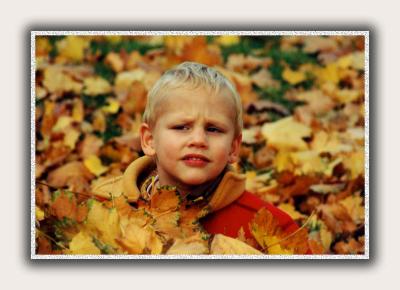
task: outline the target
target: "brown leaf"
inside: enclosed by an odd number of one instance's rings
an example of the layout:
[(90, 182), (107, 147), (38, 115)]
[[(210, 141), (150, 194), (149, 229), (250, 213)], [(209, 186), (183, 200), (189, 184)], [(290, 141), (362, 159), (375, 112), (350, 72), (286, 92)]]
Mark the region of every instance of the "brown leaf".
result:
[(67, 186), (73, 191), (82, 192), (89, 190), (89, 181), (94, 178), (94, 175), (90, 173), (82, 163), (78, 161), (72, 161), (50, 172), (46, 181), (52, 186), (59, 188)]
[(339, 241), (339, 242), (335, 244), (334, 249), (337, 254), (364, 254), (364, 243), (363, 239), (359, 239), (358, 241), (353, 238), (352, 238), (348, 241)]
[(98, 155), (101, 147), (103, 146), (103, 140), (92, 134), (86, 134), (82, 142), (79, 143), (78, 147), (78, 151), (82, 159), (84, 159), (90, 156), (91, 155)]
[(222, 60), (219, 50), (214, 49), (207, 45), (205, 37), (201, 36), (193, 37), (192, 41), (185, 44), (182, 50), (182, 54), (181, 56), (182, 60), (189, 61), (193, 61), (205, 64), (209, 66), (212, 66), (221, 64)]

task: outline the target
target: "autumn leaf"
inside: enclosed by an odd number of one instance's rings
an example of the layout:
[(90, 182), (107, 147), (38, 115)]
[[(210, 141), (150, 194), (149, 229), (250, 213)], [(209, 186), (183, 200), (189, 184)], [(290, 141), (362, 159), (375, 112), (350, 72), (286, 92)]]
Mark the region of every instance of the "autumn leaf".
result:
[(58, 66), (48, 66), (44, 71), (44, 77), (43, 84), (46, 89), (51, 93), (55, 93), (61, 96), (65, 92), (72, 92), (78, 94), (83, 90), (83, 84), (75, 80), (70, 76), (63, 72), (62, 68)]
[(308, 243), (307, 230), (302, 228), (293, 233), (285, 232), (279, 224), (278, 220), (266, 209), (263, 208), (258, 211), (250, 224), (250, 231), (258, 243), (267, 254), (305, 254), (308, 249)]
[(95, 155), (90, 155), (83, 162), (86, 168), (92, 173), (97, 176), (98, 176), (106, 172), (108, 169), (107, 167), (102, 165), (101, 160)]
[(203, 240), (196, 236), (184, 239), (177, 239), (171, 247), (170, 247), (166, 253), (168, 255), (193, 255), (208, 254), (209, 252), (208, 245), (207, 247), (207, 242)]
[(303, 219), (307, 217), (306, 215), (302, 214), (296, 210), (292, 204), (287, 203), (283, 203), (278, 206), (278, 208), (279, 208), (288, 214), (289, 214), (292, 219), (295, 220)]
[(283, 79), (287, 81), (289, 83), (293, 85), (295, 85), (302, 82), (306, 80), (306, 76), (304, 72), (298, 71), (294, 71), (289, 68), (287, 68), (283, 71), (282, 75)]
[(97, 76), (95, 76), (91, 77), (85, 78), (84, 83), (84, 88), (83, 93), (90, 96), (94, 97), (98, 95), (105, 94), (107, 94), (111, 92), (112, 88), (109, 82), (105, 79)]
[(88, 40), (78, 36), (70, 35), (57, 42), (57, 48), (59, 52), (59, 55), (73, 61), (82, 61), (84, 57), (84, 51), (87, 47), (88, 49), (89, 44)]
[(164, 187), (160, 187), (162, 188), (157, 189), (151, 198), (150, 205), (151, 209), (158, 212), (163, 212), (175, 210), (178, 208), (181, 202), (181, 198), (175, 188)]
[(272, 123), (267, 123), (263, 125), (261, 131), (263, 135), (266, 139), (269, 145), (275, 147), (279, 149), (293, 149), (304, 150), (308, 148), (308, 144), (302, 139), (305, 137), (309, 137), (311, 134), (311, 129), (308, 127), (294, 120), (293, 117), (287, 117)]
[(104, 206), (99, 202), (92, 199), (89, 211), (87, 217), (85, 226), (87, 230), (95, 235), (105, 243), (114, 247), (118, 247), (115, 240), (121, 233), (121, 229), (119, 223), (119, 218), (117, 210), (114, 208), (109, 209)]
[(215, 235), (211, 244), (211, 250), (210, 254), (219, 255), (262, 255), (262, 252), (261, 252), (245, 243), (235, 239), (220, 234)]
[(94, 244), (93, 239), (89, 234), (83, 231), (82, 231), (75, 235), (69, 244), (69, 249), (68, 254), (83, 255), (97, 255), (101, 254), (101, 252), (99, 248)]

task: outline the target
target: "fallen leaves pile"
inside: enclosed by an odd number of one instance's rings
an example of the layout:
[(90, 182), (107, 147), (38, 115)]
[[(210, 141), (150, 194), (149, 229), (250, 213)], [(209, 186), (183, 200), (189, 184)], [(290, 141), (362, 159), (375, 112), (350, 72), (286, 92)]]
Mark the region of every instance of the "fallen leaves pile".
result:
[[(35, 111), (36, 153), (36, 249), (38, 254), (258, 254), (262, 253), (277, 254), (303, 253), (308, 246), (316, 254), (363, 254), (365, 249), (364, 148), (365, 121), (364, 78), (364, 36), (358, 36), (117, 36), (69, 36), (37, 36), (35, 41), (36, 81)], [(105, 179), (121, 175), (131, 162), (142, 155), (138, 131), (146, 101), (147, 92), (164, 71), (184, 61), (196, 61), (215, 67), (234, 83), (242, 99), (244, 111), (244, 127), (240, 161), (235, 167), (247, 176), (246, 188), (290, 214), (301, 227), (299, 231), (289, 236), (281, 231), (268, 211), (259, 211), (250, 226), (254, 240), (248, 241), (241, 234), (236, 240), (221, 235), (211, 236), (202, 229), (199, 218), (207, 212), (196, 207), (191, 207), (172, 189), (160, 189), (157, 198), (149, 203), (130, 205), (123, 196), (110, 200), (95, 199), (90, 190)]]

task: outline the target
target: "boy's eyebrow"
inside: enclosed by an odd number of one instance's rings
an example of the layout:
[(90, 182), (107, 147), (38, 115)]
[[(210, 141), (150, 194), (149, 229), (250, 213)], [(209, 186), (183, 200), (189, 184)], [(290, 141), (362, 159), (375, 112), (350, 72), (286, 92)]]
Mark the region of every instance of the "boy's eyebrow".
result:
[[(222, 121), (221, 121), (214, 119), (207, 119), (205, 120), (207, 125), (214, 125), (225, 129), (229, 126)], [(194, 122), (194, 118), (186, 116), (182, 116), (182, 117), (177, 116), (173, 123), (177, 122), (188, 123), (186, 124), (191, 124)]]

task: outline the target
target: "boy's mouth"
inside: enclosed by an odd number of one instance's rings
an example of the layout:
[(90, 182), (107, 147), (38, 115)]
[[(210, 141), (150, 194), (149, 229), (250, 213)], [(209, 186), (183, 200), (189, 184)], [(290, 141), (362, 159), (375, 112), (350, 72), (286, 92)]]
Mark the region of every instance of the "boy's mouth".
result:
[(196, 154), (186, 154), (182, 159), (187, 166), (194, 167), (202, 167), (206, 166), (209, 161), (210, 163), (210, 160), (206, 157), (202, 155)]

